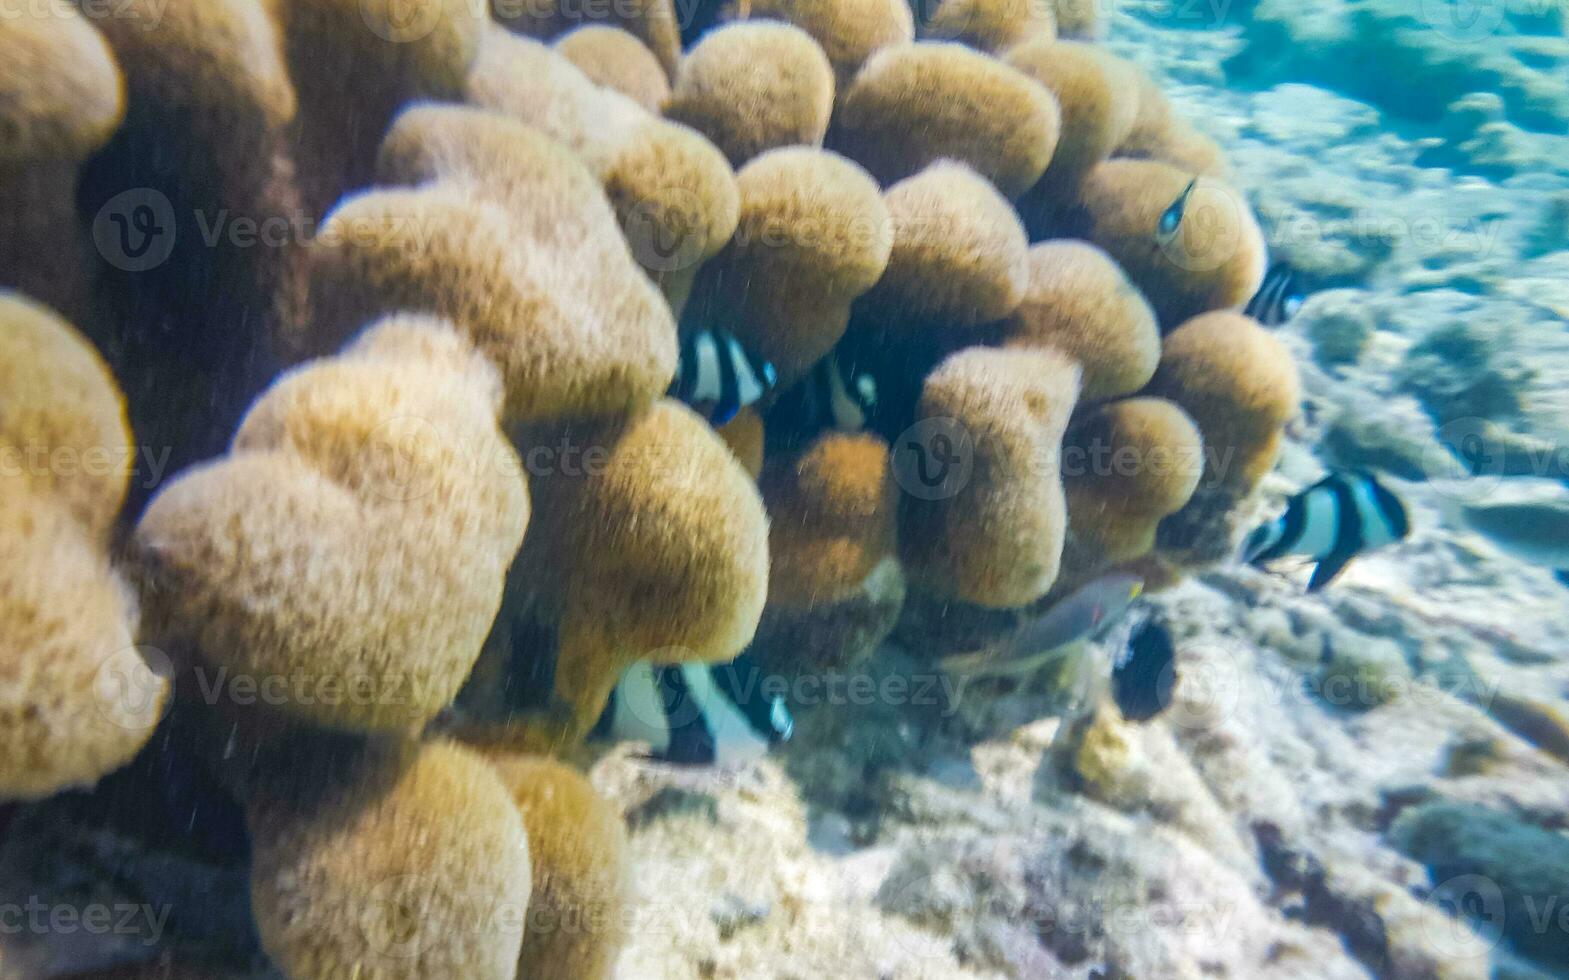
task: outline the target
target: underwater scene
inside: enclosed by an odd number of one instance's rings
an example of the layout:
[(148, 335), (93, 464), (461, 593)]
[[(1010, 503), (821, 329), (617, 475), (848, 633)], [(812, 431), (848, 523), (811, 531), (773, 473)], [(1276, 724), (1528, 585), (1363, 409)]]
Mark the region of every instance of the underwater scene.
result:
[(1569, 6), (1549, 0), (0, 0), (0, 980), (1546, 980), (1569, 972)]

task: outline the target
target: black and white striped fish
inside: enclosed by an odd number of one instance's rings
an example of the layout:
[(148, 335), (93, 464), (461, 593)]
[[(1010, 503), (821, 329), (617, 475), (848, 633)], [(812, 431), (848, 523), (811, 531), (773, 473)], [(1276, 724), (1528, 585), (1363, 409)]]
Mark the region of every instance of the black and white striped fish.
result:
[(1155, 231), (1155, 237), (1158, 244), (1165, 246), (1174, 240), (1183, 219), (1188, 201), (1197, 183), (1198, 178), (1194, 177), (1174, 201), (1163, 211), (1158, 220)]
[(1299, 284), (1296, 272), (1289, 263), (1282, 261), (1271, 265), (1258, 292), (1250, 299), (1243, 312), (1265, 326), (1277, 327), (1291, 320), (1300, 308), (1305, 298)]
[(725, 425), (744, 407), (756, 403), (777, 384), (777, 374), (771, 362), (752, 355), (736, 337), (721, 329), (706, 329), (687, 334), (682, 340), (676, 374), (668, 394), (703, 414), (716, 428)]
[(877, 406), (877, 382), (869, 373), (857, 371), (835, 352), (831, 352), (816, 365), (809, 377), (805, 400), (804, 411), (811, 416), (817, 428), (831, 428), (846, 432), (856, 432), (866, 428)]
[(645, 662), (629, 667), (614, 690), (593, 733), (619, 741), (647, 742), (653, 758), (673, 764), (734, 766), (762, 756), (773, 745), (790, 739), (795, 725), (781, 693), (765, 689), (763, 671), (745, 654), (728, 663), (658, 666)]
[(1354, 557), (1405, 538), (1410, 530), (1409, 518), (1404, 504), (1367, 471), (1335, 472), (1289, 499), (1284, 515), (1255, 529), (1244, 542), (1242, 559), (1257, 567), (1286, 556), (1300, 556), (1317, 563), (1307, 588), (1311, 593), (1330, 583)]

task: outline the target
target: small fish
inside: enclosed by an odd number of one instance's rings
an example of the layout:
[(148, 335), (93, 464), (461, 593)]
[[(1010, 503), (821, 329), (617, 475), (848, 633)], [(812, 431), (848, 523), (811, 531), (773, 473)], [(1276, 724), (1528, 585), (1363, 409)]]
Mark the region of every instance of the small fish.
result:
[(707, 329), (688, 334), (682, 340), (676, 374), (667, 394), (703, 413), (716, 428), (730, 422), (741, 409), (756, 402), (777, 384), (777, 374), (771, 362), (752, 356), (736, 337), (721, 329)]
[(1265, 326), (1277, 327), (1291, 320), (1299, 310), (1306, 297), (1300, 289), (1296, 272), (1288, 262), (1280, 261), (1271, 265), (1258, 292), (1250, 300), (1242, 312)]
[(1151, 613), (1133, 627), (1127, 644), (1112, 667), (1112, 692), (1121, 713), (1128, 721), (1143, 722), (1156, 716), (1170, 705), (1176, 679), (1175, 650), (1168, 628), (1162, 618)]
[(819, 428), (831, 428), (845, 432), (857, 432), (866, 428), (877, 405), (877, 382), (869, 373), (855, 370), (835, 352), (831, 352), (815, 366), (810, 378), (806, 409)]
[(950, 656), (942, 661), (943, 668), (953, 673), (971, 676), (1005, 676), (1032, 673), (1049, 663), (1073, 656), (1073, 688), (1085, 688), (1092, 679), (1095, 658), (1083, 654), (1087, 645), (1101, 635), (1127, 611), (1142, 591), (1142, 579), (1132, 575), (1113, 573), (1084, 585), (1024, 624), (998, 646), (975, 652)]
[(1519, 502), (1459, 502), (1446, 505), (1446, 513), (1464, 527), (1484, 537), (1501, 551), (1517, 559), (1552, 571), (1556, 581), (1569, 586), (1569, 501), (1544, 500)]
[(1284, 514), (1252, 531), (1244, 543), (1241, 560), (1258, 567), (1288, 555), (1309, 558), (1316, 564), (1308, 585), (1308, 592), (1317, 591), (1331, 582), (1354, 557), (1406, 538), (1411, 526), (1405, 505), (1369, 472), (1357, 470), (1333, 473), (1289, 499)]
[(1159, 245), (1164, 246), (1174, 240), (1183, 219), (1189, 198), (1196, 186), (1198, 178), (1194, 177), (1172, 203), (1163, 211), (1158, 220), (1155, 232), (1155, 239)]
[(654, 759), (675, 764), (734, 766), (759, 758), (773, 745), (790, 740), (795, 724), (782, 696), (763, 691), (763, 671), (745, 654), (728, 663), (658, 666), (644, 662), (634, 665), (623, 674), (594, 730), (595, 735), (619, 741), (647, 742)]

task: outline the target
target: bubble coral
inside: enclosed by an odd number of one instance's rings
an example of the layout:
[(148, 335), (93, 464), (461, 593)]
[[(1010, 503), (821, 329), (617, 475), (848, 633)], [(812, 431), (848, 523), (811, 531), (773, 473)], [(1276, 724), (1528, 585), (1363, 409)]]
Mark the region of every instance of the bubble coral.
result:
[(770, 149), (792, 145), (820, 146), (827, 130), (834, 97), (834, 76), (826, 55), (809, 34), (792, 25), (762, 21), (731, 24), (709, 32), (683, 59), (665, 115), (706, 135), (736, 167)]
[(125, 497), (132, 450), (124, 403), (104, 363), (78, 333), (47, 310), (12, 294), (0, 292), (0, 461), (0, 618), (0, 745), (0, 800), (39, 798), (67, 788), (88, 786), (130, 760), (152, 734), (168, 693), (167, 680), (154, 672), (135, 647), (138, 610), (130, 590), (112, 569), (105, 550), (111, 526)]
[(437, 976), (505, 980), (515, 977), (531, 889), (530, 841), (507, 788), (484, 758), (449, 742), (418, 743), (393, 740), (330, 750), (322, 745), (300, 772), (279, 772), (258, 787), (246, 807), (253, 849), (251, 887), (253, 912), (265, 951), (279, 967), (295, 980), (329, 980), (349, 976), (378, 980), (413, 980)]
[(611, 4), (585, 4), (568, 0), (491, 0), (490, 5), (495, 20), (510, 30), (536, 39), (548, 41), (590, 24), (619, 28), (631, 34), (652, 52), (668, 76), (675, 76), (680, 57), (680, 25), (674, 0), (624, 0)]
[(103, 37), (72, 6), (49, 12), (37, 5), (25, 5), (19, 14), (0, 19), (0, 63), (9, 67), (0, 80), (0, 131), (8, 135), (0, 145), (0, 222), (7, 230), (0, 238), (0, 285), (27, 294), (74, 319), (90, 310), (89, 249), (77, 226), (75, 193), (81, 167), (90, 155), (102, 148), (119, 125), (124, 114), (124, 81)]
[(595, 83), (623, 94), (651, 112), (661, 112), (670, 95), (670, 80), (656, 57), (636, 36), (620, 28), (600, 25), (591, 25), (577, 28), (557, 38), (552, 46)]
[(1027, 254), (1028, 281), (1021, 303), (1003, 325), (1007, 345), (1018, 347), (1045, 347), (1057, 350), (1076, 360), (1082, 368), (1082, 399), (1095, 401), (1133, 393), (1148, 383), (1160, 359), (1161, 342), (1153, 311), (1119, 266), (1098, 247), (1075, 240), (1054, 240), (1034, 245)]
[(268, 0), (267, 5), (280, 30), (289, 73), (299, 94), (300, 112), (298, 123), (300, 178), (309, 213), (318, 218), (343, 194), (371, 183), (376, 150), (391, 119), (406, 102), (418, 98), (459, 98), (486, 25), (485, 11), (469, 0)]
[(555, 696), (571, 714), (566, 739), (580, 738), (594, 724), (622, 671), (638, 660), (723, 662), (736, 656), (752, 638), (764, 604), (768, 580), (768, 520), (752, 479), (702, 417), (675, 402), (664, 399), (645, 412), (584, 434), (584, 443), (595, 451), (578, 476), (562, 472), (540, 482), (539, 524), (544, 536), (532, 541), (543, 605), (557, 612), (558, 652), (554, 674)]
[(567, 151), (532, 128), (494, 113), (454, 106), (415, 106), (401, 115), (386, 138), (379, 167), (385, 180), (418, 188), (377, 190), (347, 200), (329, 216), (312, 247), (317, 313), (315, 346), (327, 350), (368, 320), (400, 310), (425, 312), (451, 319), (501, 369), (508, 421), (624, 412), (647, 404), (668, 386), (677, 359), (674, 323), (667, 305), (633, 262), (593, 176)]
[(566, 145), (598, 176), (614, 208), (636, 259), (649, 273), (678, 293), (698, 264), (718, 251), (736, 229), (738, 202), (734, 176), (726, 159), (715, 147), (694, 130), (654, 115), (628, 97), (594, 84), (564, 56), (541, 44), (494, 27), (487, 33), (467, 83), (467, 101), (525, 121)]
[(1191, 317), (1209, 311), (1241, 306), (1260, 286), (1267, 256), (1262, 233), (1242, 195), (1225, 183), (1206, 177), (1198, 177), (1175, 236), (1164, 242), (1156, 240), (1158, 219), (1194, 179), (1194, 175), (1165, 163), (1147, 160), (1113, 159), (1094, 166), (1080, 185), (1077, 204), (1083, 223), (1080, 235), (1104, 249), (1120, 264), (1154, 308), (1163, 331), (1169, 331)]
[(527, 831), (533, 877), (528, 919), (517, 969), (517, 977), (569, 977), (584, 980), (606, 980), (613, 975), (616, 960), (625, 942), (630, 891), (626, 831), (622, 818), (577, 771), (546, 757), (495, 756), (495, 769), (513, 797)]
[(986, 52), (996, 54), (1022, 43), (1040, 39), (1051, 40), (1057, 36), (1056, 12), (1053, 4), (1039, 0), (942, 0), (920, 30), (924, 38), (959, 41)]
[(1061, 440), (1079, 393), (1079, 367), (1066, 357), (1051, 350), (1003, 350), (970, 347), (949, 357), (927, 377), (916, 414), (928, 427), (925, 452), (935, 457), (946, 448), (935, 444), (939, 434), (955, 445), (946, 447), (951, 483), (937, 491), (904, 497), (899, 526), (900, 552), (911, 580), (935, 595), (991, 607), (1019, 606), (1039, 598), (1052, 587), (1059, 570), (1066, 516), (1058, 459)]
[(1301, 387), (1294, 362), (1281, 341), (1246, 315), (1220, 310), (1192, 318), (1166, 337), (1160, 363), (1147, 391), (1168, 398), (1183, 408), (1198, 426), (1209, 449), (1205, 484), (1224, 484), (1250, 491), (1274, 464), (1284, 426), (1298, 411)]
[(958, 43), (922, 42), (882, 49), (867, 62), (844, 93), (830, 144), (863, 165), (885, 186), (915, 174), (940, 158), (951, 158), (963, 162), (991, 181), (1004, 196), (1013, 199), (1034, 184), (1045, 170), (1058, 141), (1060, 116), (1055, 99), (1040, 85), (1008, 65)]
[(1181, 564), (1200, 564), (1221, 559), (1231, 552), (1237, 503), (1246, 498), (1276, 462), (1286, 423), (1297, 415), (1301, 384), (1290, 354), (1275, 336), (1248, 317), (1229, 310), (1195, 316), (1166, 337), (1161, 362), (1146, 392), (1172, 400), (1192, 418), (1203, 437), (1205, 463), (1199, 487), (1188, 505), (1162, 522), (1159, 532), (1160, 552)]
[(838, 601), (854, 593), (876, 565), (895, 554), (897, 498), (886, 444), (874, 435), (829, 433), (818, 439), (796, 458), (781, 461), (766, 472), (760, 486), (771, 518), (770, 548), (771, 562), (769, 602), (796, 605)]
[(154, 498), (136, 530), (135, 544), (160, 615), (161, 633), (210, 664), (278, 690), (267, 704), (285, 715), (328, 727), (367, 731), (397, 731), (419, 726), (450, 702), (473, 664), (500, 603), (503, 574), (521, 541), (530, 510), (521, 465), (497, 425), (502, 390), (494, 368), (444, 323), (408, 316), (382, 321), (340, 356), (310, 363), (283, 376), (251, 407), (226, 458), (188, 471)]
[(724, 251), (702, 269), (692, 302), (703, 322), (725, 325), (756, 355), (773, 361), (782, 387), (790, 385), (831, 349), (845, 331), (851, 302), (877, 282), (888, 263), (892, 234), (888, 212), (874, 182), (860, 167), (833, 153), (802, 147), (767, 151), (747, 164), (736, 177), (742, 204), (737, 234)]
[(1063, 466), (1068, 515), (1068, 537), (1064, 559), (1065, 576), (1081, 580), (1106, 567), (1142, 557), (1154, 548), (1158, 522), (1188, 504), (1202, 474), (1203, 454), (1200, 432), (1184, 411), (1172, 402), (1152, 397), (1137, 397), (1102, 405), (1077, 418), (1064, 438)]
[(1072, 199), (1076, 188), (1092, 166), (1109, 157), (1131, 132), (1138, 112), (1136, 76), (1131, 65), (1093, 44), (1078, 41), (1040, 39), (1008, 50), (1005, 61), (1053, 93), (1061, 113), (1059, 136), (1051, 160), (1039, 182), (1019, 204), (1037, 237), (1044, 237), (1035, 225), (1048, 228), (1051, 211)]
[(894, 332), (912, 330), (923, 324), (944, 328), (971, 327), (1008, 317), (1024, 298), (1027, 274), (1025, 230), (1010, 205), (990, 183), (962, 164), (943, 160), (894, 185), (883, 195), (894, 229), (887, 269), (859, 306), (869, 316), (890, 325)]
[(914, 22), (908, 0), (732, 0), (724, 12), (726, 16), (737, 19), (754, 18), (780, 20), (796, 25), (812, 36), (825, 51), (835, 72), (838, 89), (841, 93), (864, 63), (878, 50), (914, 40)]

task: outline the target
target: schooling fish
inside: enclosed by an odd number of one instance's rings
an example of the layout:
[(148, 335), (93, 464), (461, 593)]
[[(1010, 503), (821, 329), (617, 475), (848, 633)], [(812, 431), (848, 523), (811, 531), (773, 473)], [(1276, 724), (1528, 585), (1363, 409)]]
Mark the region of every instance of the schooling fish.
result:
[(1258, 292), (1250, 299), (1243, 312), (1265, 326), (1277, 327), (1291, 320), (1300, 308), (1305, 298), (1299, 284), (1296, 272), (1289, 263), (1282, 261), (1273, 264), (1269, 269)]
[(1123, 717), (1131, 721), (1144, 722), (1156, 716), (1170, 705), (1176, 679), (1175, 650), (1168, 628), (1162, 618), (1152, 613), (1133, 627), (1128, 643), (1114, 663), (1111, 678), (1113, 695)]
[(1132, 575), (1114, 573), (1088, 583), (1028, 621), (994, 648), (944, 658), (942, 668), (956, 674), (972, 676), (1006, 676), (1033, 673), (1048, 663), (1068, 661), (1068, 688), (1083, 694), (1094, 684), (1096, 661), (1086, 648), (1126, 612), (1142, 591), (1142, 580)]
[(1172, 203), (1163, 211), (1158, 220), (1155, 232), (1156, 243), (1165, 246), (1174, 240), (1183, 219), (1189, 198), (1196, 186), (1198, 177), (1194, 177)]
[(771, 362), (753, 356), (732, 334), (720, 329), (706, 329), (689, 334), (682, 339), (676, 375), (667, 394), (703, 413), (716, 428), (731, 421), (742, 407), (755, 403), (777, 384), (777, 374)]
[(637, 741), (649, 743), (653, 759), (676, 764), (734, 766), (762, 756), (770, 746), (791, 739), (794, 722), (782, 696), (763, 691), (763, 671), (745, 654), (728, 663), (657, 666), (647, 663), (635, 664), (623, 674), (594, 730), (595, 735), (621, 741)]
[(1354, 557), (1405, 538), (1411, 529), (1405, 505), (1367, 471), (1335, 472), (1289, 499), (1284, 514), (1252, 531), (1243, 546), (1242, 561), (1258, 567), (1285, 556), (1302, 556), (1317, 563), (1307, 587), (1310, 593), (1330, 583)]

